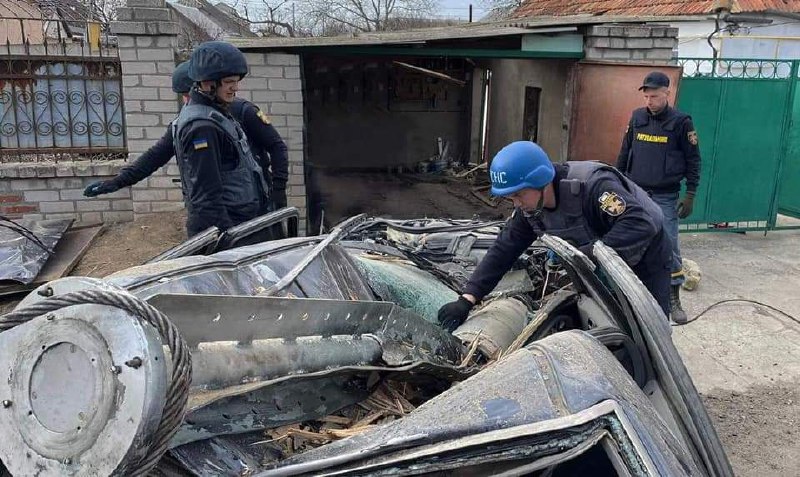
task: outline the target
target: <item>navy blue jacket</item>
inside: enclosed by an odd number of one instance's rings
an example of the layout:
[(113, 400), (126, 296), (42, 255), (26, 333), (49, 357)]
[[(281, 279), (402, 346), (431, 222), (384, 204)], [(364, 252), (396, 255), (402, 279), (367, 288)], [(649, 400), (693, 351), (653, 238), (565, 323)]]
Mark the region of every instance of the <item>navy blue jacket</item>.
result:
[[(242, 107), (231, 107), (231, 114), (239, 122), (246, 134), (257, 161), (264, 171), (271, 171), (273, 189), (285, 190), (288, 177), (288, 161), (287, 146), (275, 128), (266, 120), (262, 119), (263, 114), (256, 105), (248, 101), (237, 98), (233, 104), (242, 103)], [(162, 137), (151, 147), (130, 164), (124, 167), (112, 181), (118, 188), (131, 186), (148, 177), (161, 167), (167, 164), (175, 154), (171, 128), (168, 127)]]
[[(212, 226), (224, 230), (267, 212), (265, 194), (261, 205), (244, 210), (230, 207), (230, 203), (239, 199), (243, 201), (249, 198), (237, 197), (243, 193), (238, 190), (233, 197), (228, 197), (231, 193), (226, 187), (226, 178), (240, 169), (243, 161), (236, 143), (220, 127), (209, 120), (199, 120), (190, 123), (178, 132), (175, 142), (180, 164), (185, 194), (189, 191), (185, 199), (188, 211), (187, 230), (190, 237)], [(227, 117), (229, 121), (235, 121), (225, 109), (194, 89), (191, 93), (191, 103), (210, 106)], [(249, 193), (263, 195), (264, 191), (260, 190)], [(250, 198), (250, 203), (257, 203), (257, 199)]]
[(696, 192), (700, 178), (700, 156), (697, 136), (691, 117), (671, 107), (667, 107), (656, 115), (651, 115), (646, 108), (640, 108), (634, 111), (625, 134), (617, 161), (617, 168), (646, 191), (656, 193), (670, 193), (680, 191), (681, 182), (685, 177), (687, 191)]
[[(633, 193), (622, 183), (623, 179), (615, 171), (601, 170), (592, 175), (590, 180), (586, 182), (583, 197), (582, 211), (588, 226), (596, 237), (615, 250), (634, 270), (638, 276), (661, 273), (668, 277), (670, 255), (667, 248), (661, 246), (663, 235), (663, 218), (656, 207), (651, 204), (643, 204), (640, 198), (643, 192)], [(529, 219), (517, 208), (467, 283), (463, 291), (474, 296), (479, 300), (492, 291), (504, 274), (509, 271), (516, 260), (533, 242), (542, 233), (548, 233), (541, 220)], [(614, 215), (603, 210), (603, 199), (614, 195), (624, 203), (624, 211)], [(568, 165), (555, 165), (556, 173), (553, 183), (556, 197), (559, 197), (559, 182), (567, 176)], [(591, 257), (590, 242), (574, 244)], [(546, 213), (560, 213), (558, 202), (556, 207)], [(650, 246), (657, 241), (659, 246)]]

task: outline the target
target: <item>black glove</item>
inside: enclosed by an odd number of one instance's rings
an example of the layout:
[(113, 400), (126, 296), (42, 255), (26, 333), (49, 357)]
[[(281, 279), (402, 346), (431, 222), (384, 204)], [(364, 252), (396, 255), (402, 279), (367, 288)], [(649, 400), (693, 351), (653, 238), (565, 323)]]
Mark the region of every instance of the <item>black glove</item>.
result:
[(594, 242), (590, 242), (589, 244), (586, 244), (578, 248), (587, 258), (594, 262), (595, 260), (593, 249), (594, 249)]
[(285, 188), (275, 188), (272, 192), (272, 199), (274, 210), (278, 210), (287, 206), (287, 201), (286, 192)]
[(679, 219), (684, 219), (691, 215), (693, 210), (694, 198), (694, 193), (688, 193), (688, 191), (683, 199), (678, 205), (677, 211)]
[(468, 300), (461, 295), (458, 300), (447, 304), (441, 307), (438, 312), (438, 320), (442, 328), (452, 333), (457, 328), (465, 321), (470, 311), (474, 305)]
[(95, 197), (99, 195), (111, 193), (116, 192), (120, 188), (111, 181), (99, 181), (90, 184), (84, 191), (83, 195), (87, 197)]

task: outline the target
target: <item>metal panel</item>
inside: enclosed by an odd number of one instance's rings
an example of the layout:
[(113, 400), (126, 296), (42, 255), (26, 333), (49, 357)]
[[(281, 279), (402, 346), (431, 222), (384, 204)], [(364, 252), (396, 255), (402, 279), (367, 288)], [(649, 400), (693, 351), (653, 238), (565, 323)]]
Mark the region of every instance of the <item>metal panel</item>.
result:
[(573, 104), (569, 146), (569, 160), (599, 160), (615, 166), (627, 124), (633, 110), (643, 106), (642, 96), (637, 90), (645, 76), (650, 72), (655, 70), (663, 72), (671, 78), (673, 96), (677, 94), (680, 80), (680, 71), (678, 67), (660, 65), (656, 66), (582, 62), (578, 63), (575, 100)]
[[(786, 146), (789, 129), (788, 105), (793, 97), (793, 77), (797, 70), (797, 62), (778, 60), (720, 60), (689, 59), (681, 61), (685, 74), (677, 107), (692, 116), (700, 141), (702, 161), (701, 182), (693, 215), (682, 222), (683, 229), (691, 231), (713, 230), (721, 223), (728, 230), (767, 230), (774, 227), (778, 181), (783, 162), (791, 162), (791, 155), (786, 155)], [(792, 194), (794, 188), (786, 187), (786, 195)]]
[(523, 35), (521, 39), (521, 51), (544, 51), (583, 54), (583, 34), (560, 34), (552, 36), (548, 35), (536, 34)]
[(797, 93), (797, 87), (800, 82), (797, 72), (798, 67), (795, 66), (792, 97), (792, 107), (790, 121), (790, 126), (787, 133), (787, 144), (785, 148), (785, 154), (780, 177), (780, 186), (778, 198), (778, 212), (785, 215), (800, 218), (800, 97)]

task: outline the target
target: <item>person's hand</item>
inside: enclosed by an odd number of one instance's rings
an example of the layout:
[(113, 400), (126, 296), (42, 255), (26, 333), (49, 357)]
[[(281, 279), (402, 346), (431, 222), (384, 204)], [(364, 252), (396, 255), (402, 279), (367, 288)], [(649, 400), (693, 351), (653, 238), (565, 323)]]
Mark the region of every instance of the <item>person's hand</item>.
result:
[(438, 312), (438, 320), (442, 328), (452, 333), (457, 328), (465, 321), (470, 311), (475, 304), (462, 295), (455, 301), (447, 304), (441, 307)]
[(691, 192), (687, 192), (687, 193), (683, 199), (679, 204), (677, 210), (679, 219), (684, 219), (692, 214), (693, 208), (694, 198), (695, 194)]
[(286, 190), (284, 189), (273, 189), (272, 194), (272, 199), (275, 211), (276, 210), (287, 207), (287, 203)]
[(120, 189), (110, 181), (99, 181), (91, 184), (85, 188), (83, 195), (87, 197), (95, 197), (99, 195), (111, 193), (115, 192)]
[(580, 251), (588, 258), (592, 261), (595, 262), (594, 251), (594, 242), (590, 242), (590, 243), (584, 245), (580, 247), (579, 248)]

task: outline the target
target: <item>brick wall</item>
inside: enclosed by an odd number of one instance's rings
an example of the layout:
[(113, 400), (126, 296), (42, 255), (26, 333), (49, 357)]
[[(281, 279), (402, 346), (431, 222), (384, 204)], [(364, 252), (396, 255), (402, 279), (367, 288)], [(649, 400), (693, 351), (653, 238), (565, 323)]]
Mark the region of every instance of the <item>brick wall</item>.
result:
[(249, 68), (249, 74), (241, 83), (238, 95), (253, 102), (269, 115), (271, 121), (286, 143), (289, 150), (289, 178), (287, 191), (288, 205), (296, 207), (300, 210), (301, 218), (300, 223), (301, 233), (305, 233), (305, 223), (307, 211), (304, 175), (304, 136), (303, 103), (300, 60), (299, 56), (290, 54), (245, 52)]
[(585, 33), (585, 59), (618, 62), (634, 62), (639, 63), (662, 64), (674, 61), (674, 52), (677, 48), (678, 29), (662, 25), (618, 25), (610, 24), (589, 27)]
[[(112, 32), (117, 35), (122, 68), (126, 119), (126, 137), (130, 160), (135, 159), (160, 139), (179, 110), (179, 96), (171, 90), (171, 77), (175, 67), (175, 51), (178, 29), (177, 24), (172, 21), (172, 13), (163, 0), (127, 0), (127, 6), (117, 10), (117, 22), (112, 23)], [(131, 195), (133, 216), (151, 213), (177, 210), (183, 208), (177, 165), (173, 162), (150, 177), (133, 186)], [(123, 164), (114, 164), (116, 172)]]
[(137, 213), (172, 211), (182, 208), (181, 189), (176, 188), (167, 172), (175, 173), (177, 166), (171, 165), (136, 186), (94, 198), (83, 197), (83, 191), (90, 183), (112, 177), (124, 166), (124, 161), (111, 161), (102, 163), (70, 162), (54, 164), (0, 164), (0, 213), (13, 218), (53, 219), (58, 218), (73, 218), (80, 223), (112, 222), (132, 221)]
[[(177, 210), (183, 208), (178, 169), (174, 161), (143, 181), (128, 189), (90, 199), (82, 196), (83, 189), (90, 183), (112, 177), (125, 165), (125, 161), (91, 163), (71, 162), (52, 164), (9, 163), (0, 165), (0, 212), (11, 217), (48, 218), (72, 217), (81, 222), (112, 222), (133, 220), (137, 215)], [(121, 64), (127, 141), (129, 160), (133, 160), (150, 147), (162, 136), (179, 109), (179, 98), (171, 89), (171, 76), (175, 67), (175, 49), (178, 29), (164, 0), (127, 0), (127, 6), (117, 9), (118, 21), (111, 24), (111, 32), (117, 36)], [(246, 53), (251, 72), (240, 87), (240, 96), (257, 104), (267, 113), (289, 148), (290, 174), (287, 193), (289, 205), (301, 209), (301, 232), (305, 231), (306, 193), (304, 181), (303, 108), (300, 59), (298, 55), (275, 53)]]

